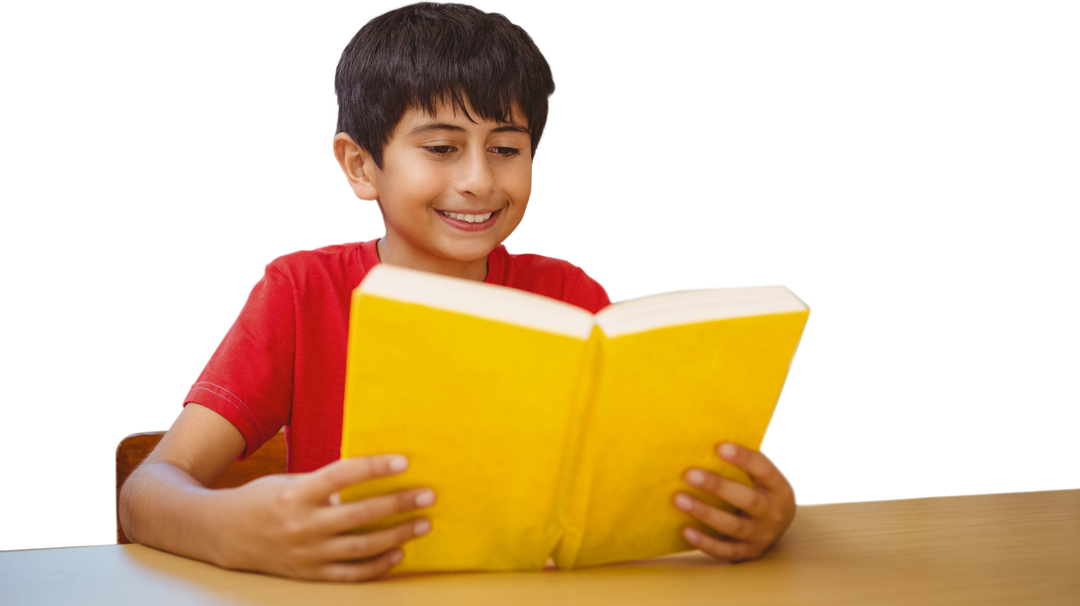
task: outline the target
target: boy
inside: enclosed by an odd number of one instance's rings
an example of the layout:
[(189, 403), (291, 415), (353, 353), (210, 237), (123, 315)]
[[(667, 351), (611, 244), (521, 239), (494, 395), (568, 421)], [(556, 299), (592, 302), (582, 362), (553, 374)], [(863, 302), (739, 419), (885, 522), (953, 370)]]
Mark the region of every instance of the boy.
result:
[[(333, 500), (338, 491), (350, 485), (403, 471), (409, 463), (399, 454), (339, 460), (349, 295), (369, 269), (380, 262), (521, 289), (562, 300), (594, 312), (610, 303), (604, 289), (578, 268), (564, 261), (533, 255), (509, 255), (501, 243), (520, 223), (530, 196), (532, 160), (546, 122), (548, 96), (555, 90), (548, 64), (526, 33), (503, 17), (462, 5), (420, 3), (392, 11), (366, 24), (343, 51), (336, 76), (339, 116), (333, 151), (356, 196), (379, 203), (387, 234), (377, 240), (290, 254), (271, 262), (238, 318), (185, 399), (185, 407), (156, 450), (125, 484), (119, 504), (123, 527), (131, 540), (226, 567), (311, 579), (355, 581), (381, 577), (403, 558), (399, 545), (428, 533), (432, 525), (423, 518), (367, 535), (347, 532), (395, 513), (429, 507), (437, 498), (430, 489), (419, 488), (342, 505)], [(723, 561), (756, 558), (783, 534), (794, 516), (794, 498), (788, 482), (763, 455), (725, 443), (717, 454), (749, 473), (757, 486), (750, 488), (697, 469), (688, 470), (685, 480), (726, 500), (741, 511), (736, 515), (712, 508), (679, 493), (672, 503), (725, 536), (719, 540), (686, 528), (687, 541)], [(287, 429), (289, 475), (264, 477), (234, 490), (207, 490), (234, 459), (249, 455), (283, 426)]]

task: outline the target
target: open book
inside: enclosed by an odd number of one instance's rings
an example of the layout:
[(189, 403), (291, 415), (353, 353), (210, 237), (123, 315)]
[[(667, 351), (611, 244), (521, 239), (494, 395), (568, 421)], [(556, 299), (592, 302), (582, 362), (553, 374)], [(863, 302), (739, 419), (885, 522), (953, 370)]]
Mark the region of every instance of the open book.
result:
[(433, 531), (402, 546), (406, 556), (395, 571), (454, 570), (542, 570), (550, 557), (562, 569), (658, 556), (694, 548), (682, 538), (681, 527), (692, 525), (715, 536), (715, 532), (672, 506), (673, 495), (680, 490), (720, 507), (719, 499), (689, 486), (681, 478), (689, 467), (705, 468), (748, 484), (749, 478), (717, 457), (714, 446), (724, 440), (759, 449), (809, 313), (805, 304), (783, 287), (704, 290), (670, 293), (616, 303), (595, 315), (560, 301), (514, 289), (381, 265), (374, 267), (352, 296), (342, 439), (342, 457), (398, 453), (408, 457), (411, 467), (402, 474), (361, 484), (341, 492), (344, 501), (420, 486), (432, 487), (438, 500), (430, 509), (394, 515), (364, 530), (388, 527), (421, 515), (431, 518)]

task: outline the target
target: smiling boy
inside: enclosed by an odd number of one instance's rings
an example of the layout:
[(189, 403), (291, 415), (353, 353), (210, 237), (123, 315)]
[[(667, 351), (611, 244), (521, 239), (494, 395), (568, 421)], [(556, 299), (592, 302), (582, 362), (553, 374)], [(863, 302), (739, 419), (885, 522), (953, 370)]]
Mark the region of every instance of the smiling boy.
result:
[[(420, 3), (389, 12), (366, 24), (344, 50), (335, 80), (340, 110), (333, 151), (356, 197), (379, 203), (386, 235), (376, 240), (290, 254), (270, 262), (236, 321), (185, 399), (185, 408), (147, 461), (128, 478), (120, 498), (120, 516), (127, 536), (139, 542), (222, 566), (308, 579), (356, 581), (381, 577), (402, 559), (401, 544), (433, 531), (424, 517), (367, 535), (349, 532), (395, 513), (431, 507), (437, 496), (428, 488), (419, 488), (345, 504), (336, 503), (333, 495), (346, 486), (404, 471), (409, 461), (393, 454), (339, 460), (349, 303), (351, 292), (373, 266), (383, 263), (511, 287), (558, 299), (594, 312), (610, 303), (603, 288), (571, 263), (537, 255), (510, 255), (501, 244), (523, 219), (531, 191), (532, 161), (546, 122), (548, 96), (555, 90), (548, 65), (528, 35), (503, 17), (466, 6)], [(739, 510), (732, 515), (682, 495), (659, 495), (718, 531), (720, 539), (685, 529), (687, 541), (723, 561), (756, 558), (782, 535), (794, 516), (794, 499), (789, 483), (762, 454), (724, 444), (717, 454), (749, 473), (756, 485), (750, 488), (701, 470), (688, 470), (684, 480), (722, 497)], [(261, 478), (236, 489), (208, 490), (234, 459), (248, 456), (283, 426), (287, 429), (289, 474)]]

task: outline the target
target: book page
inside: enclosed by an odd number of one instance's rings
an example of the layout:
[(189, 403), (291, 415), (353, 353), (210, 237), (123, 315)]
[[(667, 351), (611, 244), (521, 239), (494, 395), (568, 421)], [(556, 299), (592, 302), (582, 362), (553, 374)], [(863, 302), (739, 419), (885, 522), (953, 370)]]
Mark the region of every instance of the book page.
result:
[(371, 295), (459, 313), (500, 322), (571, 337), (582, 340), (588, 339), (594, 324), (594, 315), (587, 311), (559, 300), (512, 288), (448, 277), (415, 270), (381, 264), (368, 273), (360, 287), (361, 291)]
[(667, 327), (740, 317), (790, 312), (808, 311), (808, 307), (788, 289), (782, 286), (757, 287), (694, 290), (666, 293), (617, 302), (596, 314), (596, 322), (609, 338)]
[(582, 446), (583, 491), (574, 495), (582, 537), (576, 554), (564, 553), (555, 562), (561, 569), (652, 557), (694, 548), (682, 538), (681, 529), (689, 524), (715, 536), (715, 532), (673, 506), (674, 493), (681, 490), (717, 507), (719, 500), (684, 483), (683, 474), (691, 467), (704, 468), (746, 483), (746, 475), (721, 461), (714, 449), (720, 441), (731, 441), (758, 450), (778, 399), (809, 312), (804, 311), (696, 323), (628, 334), (603, 341), (600, 371)]

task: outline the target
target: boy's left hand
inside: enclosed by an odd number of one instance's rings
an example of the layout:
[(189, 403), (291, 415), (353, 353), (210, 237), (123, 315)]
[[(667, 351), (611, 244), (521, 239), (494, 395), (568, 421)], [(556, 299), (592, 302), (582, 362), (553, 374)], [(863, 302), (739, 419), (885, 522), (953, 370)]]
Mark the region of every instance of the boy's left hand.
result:
[(736, 562), (755, 559), (761, 555), (782, 536), (793, 520), (796, 507), (792, 488), (784, 476), (765, 455), (733, 444), (726, 443), (718, 445), (717, 451), (722, 459), (747, 473), (755, 485), (750, 487), (702, 469), (691, 469), (683, 476), (686, 482), (704, 491), (714, 494), (736, 508), (736, 514), (718, 509), (682, 493), (675, 494), (674, 502), (676, 507), (703, 522), (724, 536), (722, 540), (711, 537), (693, 528), (684, 528), (683, 536), (695, 547), (721, 561)]

